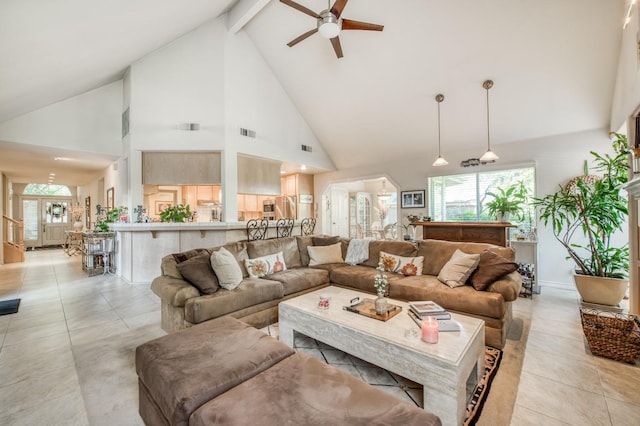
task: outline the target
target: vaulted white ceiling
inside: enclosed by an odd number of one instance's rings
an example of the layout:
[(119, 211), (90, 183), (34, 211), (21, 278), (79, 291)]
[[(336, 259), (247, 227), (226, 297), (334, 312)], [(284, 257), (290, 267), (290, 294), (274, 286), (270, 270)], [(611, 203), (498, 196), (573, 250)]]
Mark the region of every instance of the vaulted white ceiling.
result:
[[(608, 126), (617, 68), (625, 0), (457, 0), (349, 0), (342, 16), (346, 18), (385, 25), (384, 32), (343, 31), (340, 37), (345, 57), (337, 60), (329, 41), (316, 34), (290, 49), (285, 44), (315, 26), (315, 19), (273, 0), (244, 27), (339, 169), (382, 162), (386, 159), (421, 156), (430, 164), (437, 142), (435, 94), (445, 94), (442, 106), (442, 154), (453, 147), (468, 148), (471, 155), (480, 155), (486, 145), (486, 96), (481, 82), (489, 78), (496, 82), (490, 93), (491, 143), (497, 150), (500, 144)], [(128, 64), (233, 7), (236, 0), (191, 0), (185, 3), (173, 0), (3, 0), (0, 7), (0, 122), (120, 79)], [(318, 12), (328, 6), (326, 0), (299, 0), (300, 4)]]

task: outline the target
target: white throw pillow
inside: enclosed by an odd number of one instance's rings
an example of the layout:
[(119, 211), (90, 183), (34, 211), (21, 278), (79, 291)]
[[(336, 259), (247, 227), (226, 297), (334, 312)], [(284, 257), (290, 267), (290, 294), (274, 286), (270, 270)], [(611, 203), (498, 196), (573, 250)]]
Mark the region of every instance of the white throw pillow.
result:
[(284, 261), (283, 251), (277, 253), (253, 259), (245, 259), (245, 265), (249, 275), (253, 278), (258, 278), (278, 272), (284, 271), (287, 269)]
[(243, 274), (240, 266), (232, 253), (227, 250), (222, 246), (218, 251), (213, 252), (210, 259), (212, 268), (218, 278), (219, 284), (222, 288), (229, 290), (235, 289), (243, 280)]
[(467, 254), (457, 249), (456, 250), (447, 263), (443, 267), (438, 276), (438, 280), (439, 280), (450, 287), (453, 288), (465, 285), (466, 281), (473, 271), (477, 268), (480, 258), (480, 254)]
[(380, 261), (383, 265), (385, 271), (401, 274), (407, 276), (422, 275), (424, 263), (424, 256), (410, 257), (404, 257), (380, 251)]
[(344, 263), (342, 256), (341, 242), (326, 246), (308, 246), (308, 252), (310, 259), (309, 266), (324, 264), (335, 263)]

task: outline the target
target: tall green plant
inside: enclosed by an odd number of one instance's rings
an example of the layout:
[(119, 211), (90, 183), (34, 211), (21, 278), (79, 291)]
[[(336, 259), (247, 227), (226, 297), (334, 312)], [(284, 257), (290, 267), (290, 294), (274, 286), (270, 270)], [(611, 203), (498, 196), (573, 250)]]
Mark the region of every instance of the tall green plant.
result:
[[(626, 135), (611, 133), (614, 137), (612, 142), (615, 155), (601, 154), (591, 151), (595, 161), (595, 169), (601, 175), (587, 175), (574, 178), (564, 187), (560, 187), (559, 191), (541, 198), (534, 198), (534, 206), (539, 209), (541, 221), (546, 225), (551, 223), (554, 236), (566, 249), (571, 259), (576, 263), (579, 273), (586, 275), (617, 278), (628, 277), (629, 250), (627, 243), (622, 247), (612, 247), (611, 236), (617, 231), (621, 231), (628, 216), (628, 200), (621, 194), (621, 188), (628, 180), (628, 151)], [(575, 242), (577, 234), (587, 238), (587, 242), (583, 244)]]

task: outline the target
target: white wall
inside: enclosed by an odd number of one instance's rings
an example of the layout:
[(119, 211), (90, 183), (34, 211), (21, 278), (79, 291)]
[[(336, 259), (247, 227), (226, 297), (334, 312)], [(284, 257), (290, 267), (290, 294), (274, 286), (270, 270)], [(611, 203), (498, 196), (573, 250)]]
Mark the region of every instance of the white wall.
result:
[[(583, 174), (584, 160), (591, 161), (590, 150), (612, 153), (611, 143), (606, 129), (591, 131), (491, 146), (501, 158), (495, 164), (470, 168), (459, 167), (460, 160), (481, 155), (484, 147), (479, 146), (477, 152), (457, 151), (448, 148), (442, 153), (449, 162), (448, 166), (437, 168), (430, 166), (436, 156), (436, 151), (428, 158), (412, 158), (408, 155), (405, 161), (390, 163), (381, 162), (375, 165), (315, 175), (315, 194), (322, 194), (331, 183), (349, 180), (355, 180), (372, 176), (387, 175), (399, 191), (408, 190), (426, 189), (426, 181), (428, 176), (444, 175), (502, 168), (511, 165), (536, 162), (537, 195), (542, 196), (556, 191), (559, 185), (566, 183), (570, 178)], [(565, 259), (566, 253), (563, 248), (554, 238), (550, 228), (546, 228), (539, 223), (539, 279), (543, 285), (573, 286), (571, 275), (573, 264)], [(399, 211), (399, 217), (405, 221), (408, 214), (426, 214), (426, 209), (405, 209)], [(619, 241), (624, 243), (626, 235), (622, 233), (617, 236)], [(319, 209), (320, 217), (317, 224), (322, 224), (323, 209)]]
[(0, 139), (11, 142), (53, 147), (85, 152), (92, 152), (111, 155), (121, 155), (121, 130), (122, 81), (118, 81), (99, 88), (20, 116), (0, 124)]
[(611, 114), (611, 130), (617, 131), (624, 125), (627, 119), (637, 108), (640, 104), (640, 52), (638, 49), (638, 36), (640, 29), (640, 4), (635, 4), (632, 9), (631, 20), (626, 29), (622, 30), (622, 42), (619, 57), (617, 77)]

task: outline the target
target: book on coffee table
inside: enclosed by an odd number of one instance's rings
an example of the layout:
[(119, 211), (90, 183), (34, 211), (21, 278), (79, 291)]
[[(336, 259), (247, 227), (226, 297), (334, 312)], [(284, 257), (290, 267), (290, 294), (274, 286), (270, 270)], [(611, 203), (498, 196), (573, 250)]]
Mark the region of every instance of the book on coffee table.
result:
[(410, 307), (416, 314), (421, 315), (439, 313), (446, 312), (444, 308), (432, 301), (413, 301), (408, 303)]
[[(441, 332), (446, 332), (461, 331), (461, 324), (454, 320), (446, 319), (444, 320), (437, 320), (438, 326), (438, 330)], [(418, 316), (412, 311), (408, 309), (408, 314), (417, 325), (421, 328), (423, 319)]]

